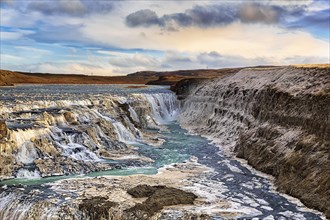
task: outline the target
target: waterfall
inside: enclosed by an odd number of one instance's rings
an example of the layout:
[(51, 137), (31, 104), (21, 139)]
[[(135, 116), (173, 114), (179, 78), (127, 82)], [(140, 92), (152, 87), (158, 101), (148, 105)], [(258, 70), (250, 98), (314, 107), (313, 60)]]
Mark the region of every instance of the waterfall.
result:
[(29, 164), (33, 162), (38, 156), (38, 155), (34, 146), (30, 141), (26, 141), (28, 142), (25, 142), (21, 145), (17, 154), (16, 155), (16, 159), (17, 161), (25, 164)]
[(150, 106), (152, 110), (152, 114), (155, 121), (160, 124), (166, 124), (176, 119), (178, 112), (178, 105), (177, 100), (174, 94), (170, 93), (163, 93), (161, 94), (144, 94), (144, 95)]
[(136, 142), (137, 139), (134, 136), (121, 122), (115, 121), (114, 120), (113, 125), (114, 127), (118, 137), (118, 141), (120, 141), (126, 143)]
[[(174, 94), (168, 91), (157, 93), (141, 93), (122, 95), (89, 95), (80, 100), (31, 100), (26, 102), (10, 103), (5, 103), (6, 108), (1, 109), (8, 119), (8, 141), (0, 145), (0, 149), (4, 149), (9, 156), (13, 154), (14, 158), (9, 162), (13, 165), (19, 163), (14, 169), (8, 171), (7, 176), (31, 177), (68, 174), (84, 171), (89, 172), (104, 168), (102, 162), (114, 151), (124, 151), (128, 149), (127, 145), (138, 142), (148, 141), (143, 134), (145, 128), (154, 128), (159, 129), (163, 125), (175, 120), (178, 112), (178, 103)], [(29, 164), (33, 165), (38, 162), (35, 170), (24, 170), (24, 165)], [(147, 135), (146, 138), (153, 138)]]
[[(81, 100), (39, 100), (16, 103), (9, 103), (0, 110), (8, 121), (8, 138), (4, 143), (0, 143), (0, 148), (6, 157), (6, 166), (11, 167), (3, 176), (30, 179), (52, 176), (86, 173), (114, 168), (109, 164), (105, 163), (109, 156), (119, 154), (121, 159), (136, 160), (140, 163), (141, 157), (133, 154), (129, 144), (140, 142), (155, 141), (155, 135), (143, 134), (150, 128), (160, 129), (164, 125), (176, 119), (178, 112), (178, 103), (174, 94), (167, 91), (162, 93), (143, 93), (129, 94), (125, 96), (113, 95), (106, 95), (88, 96)], [(24, 198), (24, 192), (7, 190), (3, 191), (0, 187), (0, 219), (24, 219), (28, 218), (43, 219), (53, 219), (59, 211), (54, 204), (39, 202), (37, 198), (37, 190), (31, 199)], [(129, 150), (129, 155), (124, 154)]]
[(32, 171), (23, 168), (19, 170), (18, 171), (16, 175), (17, 178), (27, 178), (29, 179), (40, 178), (40, 172), (36, 170)]

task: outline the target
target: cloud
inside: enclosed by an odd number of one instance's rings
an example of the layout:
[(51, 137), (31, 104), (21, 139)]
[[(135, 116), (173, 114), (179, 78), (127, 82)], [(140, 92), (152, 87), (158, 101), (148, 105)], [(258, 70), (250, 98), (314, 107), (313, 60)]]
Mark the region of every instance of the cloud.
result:
[(20, 65), (12, 66), (11, 69), (19, 71), (27, 71), (45, 73), (69, 74), (80, 74), (91, 75), (89, 74), (98, 75), (112, 75), (112, 69), (108, 67), (106, 67), (95, 65), (78, 62), (63, 63), (61, 62), (45, 62), (41, 63), (32, 63), (21, 66)]
[(245, 4), (240, 7), (239, 12), (239, 16), (242, 22), (253, 23), (261, 22), (269, 24), (276, 23), (278, 23), (281, 15), (284, 11), (281, 7), (275, 6), (267, 6), (256, 3), (251, 3), (249, 4)]
[(0, 37), (1, 41), (10, 40), (15, 40), (20, 39), (23, 35), (22, 33), (14, 32), (10, 32), (0, 31)]
[(84, 14), (86, 9), (80, 0), (72, 0), (68, 1), (62, 0), (58, 0), (60, 1), (34, 1), (29, 4), (27, 8), (30, 11), (37, 11), (42, 13), (46, 15), (63, 14), (67, 14), (75, 16), (80, 16)]
[(126, 17), (126, 22), (128, 26), (133, 27), (142, 26), (161, 25), (161, 21), (155, 12), (149, 9), (143, 9), (145, 10), (140, 10), (131, 14)]
[(235, 18), (235, 11), (228, 7), (220, 5), (214, 6), (195, 6), (194, 8), (187, 10), (183, 13), (166, 14), (160, 17), (153, 11), (149, 9), (140, 10), (128, 15), (126, 18), (126, 24), (131, 27), (135, 27), (142, 26), (147, 27), (152, 26), (169, 27), (175, 25), (182, 26), (180, 27), (196, 26), (205, 27), (214, 26), (222, 24), (227, 24), (233, 22)]
[(234, 22), (253, 23), (276, 24), (278, 23), (287, 16), (300, 16), (305, 12), (304, 7), (300, 6), (282, 6), (266, 5), (259, 3), (234, 3), (230, 4), (199, 5), (180, 13), (165, 14), (162, 16), (158, 16), (154, 11), (147, 9), (140, 10), (128, 15), (126, 18), (126, 24), (131, 27), (135, 27), (142, 26), (146, 27), (153, 26), (159, 26), (163, 28), (168, 28), (173, 29), (176, 27), (187, 27), (194, 26), (204, 28), (222, 26), (230, 24)]
[(136, 54), (132, 55), (126, 55), (126, 56), (110, 58), (109, 62), (112, 66), (121, 67), (140, 67), (142, 66), (147, 68), (151, 68), (158, 67), (159, 61), (155, 58), (151, 56), (140, 54)]
[[(1, 5), (1, 41), (2, 51), (6, 56), (6, 67), (13, 69), (18, 66), (22, 70), (30, 68), (38, 71), (61, 72), (65, 73), (76, 72), (88, 72), (92, 69), (95, 74), (124, 74), (141, 70), (172, 70), (176, 69), (213, 68), (266, 64), (289, 64), (297, 62), (323, 61), (329, 58), (329, 4), (312, 3), (308, 0), (300, 1), (296, 4), (291, 1), (242, 1), (163, 1), (153, 2), (149, 1), (57, 0), (42, 1), (32, 0), (11, 0), (11, 4)], [(30, 53), (28, 48), (22, 47), (17, 49), (16, 46), (27, 46), (38, 49)], [(51, 51), (48, 55), (43, 49)]]
[(3, 5), (1, 4), (5, 5), (9, 5), (13, 4), (14, 0), (0, 0), (0, 5)]
[[(237, 19), (237, 13), (235, 8), (231, 6), (227, 5), (210, 5), (208, 6), (196, 6), (192, 9), (186, 11), (187, 16), (188, 16), (192, 19), (191, 25), (202, 27), (208, 27), (222, 25), (231, 23)], [(181, 23), (182, 25), (182, 22), (178, 22), (179, 24)]]
[(27, 37), (36, 41), (45, 43), (49, 43), (64, 42), (68, 44), (71, 42), (82, 42), (86, 39), (81, 35), (80, 30), (81, 25), (64, 25), (60, 26), (48, 25), (43, 25), (41, 24), (37, 32), (27, 35)]
[(295, 28), (302, 28), (308, 26), (312, 26), (327, 29), (328, 29), (329, 32), (330, 20), (330, 7), (327, 9), (326, 9), (319, 11), (314, 12), (307, 15), (298, 19), (298, 20), (289, 24), (288, 23), (288, 27)]
[(210, 51), (212, 52), (207, 52), (199, 53), (196, 57), (197, 61), (205, 67), (209, 68), (213, 68), (234, 67), (241, 67), (250, 66), (263, 65), (267, 65), (276, 64), (275, 62), (270, 59), (266, 57), (261, 57), (247, 58), (242, 56), (236, 55), (237, 56), (229, 55), (222, 55), (215, 51)]
[[(38, 12), (48, 16), (51, 15), (65, 15), (70, 16), (79, 17), (92, 14), (100, 14), (107, 13), (113, 10), (115, 3), (112, 1), (96, 0), (90, 1), (92, 0), (67, 0), (45, 1), (34, 1), (28, 0), (22, 4), (16, 4), (16, 8), (25, 13)], [(10, 0), (10, 1), (13, 6), (16, 0)], [(9, 0), (5, 0), (5, 1), (9, 1)]]

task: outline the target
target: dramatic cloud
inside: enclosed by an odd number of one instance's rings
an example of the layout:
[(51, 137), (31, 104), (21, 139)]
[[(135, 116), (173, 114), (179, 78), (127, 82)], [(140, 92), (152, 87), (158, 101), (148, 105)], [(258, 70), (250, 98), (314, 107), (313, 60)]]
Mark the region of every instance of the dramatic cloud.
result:
[(281, 15), (284, 11), (283, 9), (277, 6), (267, 6), (261, 5), (257, 3), (254, 3), (250, 4), (246, 4), (241, 7), (240, 8), (239, 12), (239, 16), (242, 22), (254, 23), (259, 22), (263, 22), (269, 24), (274, 23), (278, 23)]
[(14, 70), (65, 73), (91, 73), (104, 75), (125, 74), (142, 70), (165, 70), (231, 67), (261, 65), (278, 65), (300, 63), (316, 63), (329, 62), (329, 39), (330, 11), (328, 1), (301, 0), (297, 1), (255, 0), (250, 1), (240, 0), (216, 1), (212, 0), (194, 1), (148, 1), (72, 0), (0, 0), (0, 31), (1, 49), (0, 60), (1, 68)]
[(62, 0), (58, 1), (54, 1), (52, 2), (46, 1), (37, 1), (31, 2), (28, 6), (27, 10), (37, 11), (42, 13), (46, 15), (61, 14), (68, 14), (72, 15), (77, 16), (83, 15), (86, 11), (86, 9), (82, 3), (78, 0), (64, 1), (66, 0)]
[(329, 32), (330, 20), (330, 8), (328, 9), (323, 10), (315, 12), (300, 18), (295, 22), (294, 22), (288, 25), (291, 27), (296, 28), (302, 28), (308, 26), (317, 27), (327, 29), (328, 33)]
[(131, 14), (127, 16), (126, 21), (128, 26), (132, 27), (143, 26), (158, 25), (162, 25), (160, 20), (156, 13), (154, 11), (147, 9), (143, 9), (145, 10), (140, 10)]
[(161, 17), (158, 16), (155, 12), (148, 9), (138, 11), (131, 14), (126, 17), (126, 22), (128, 26), (132, 27), (143, 26), (147, 27), (149, 26), (156, 25), (162, 27), (167, 27), (175, 24), (182, 27), (193, 26), (207, 27), (219, 25), (226, 24), (230, 23), (234, 21), (236, 16), (236, 12), (232, 10), (232, 8), (220, 5), (214, 6), (195, 6), (193, 9), (187, 10), (183, 13), (166, 14)]
[(74, 16), (78, 17), (95, 13), (100, 14), (109, 12), (113, 10), (115, 2), (111, 1), (97, 0), (60, 0), (42, 1), (28, 0), (24, 1), (6, 0), (1, 0), (1, 3), (6, 3), (7, 6), (14, 6), (16, 2), (17, 7), (22, 13), (38, 12), (48, 16), (51, 15), (63, 15)]
[(154, 11), (147, 9), (137, 11), (127, 16), (126, 21), (127, 25), (131, 27), (144, 26), (146, 27), (156, 25), (162, 27), (168, 27), (177, 26), (182, 27), (195, 26), (205, 28), (226, 25), (238, 21), (245, 23), (259, 23), (272, 24), (279, 23), (281, 19), (287, 16), (297, 16), (302, 15), (304, 11), (304, 7), (290, 6), (281, 6), (263, 5), (259, 3), (242, 3), (240, 4), (227, 4), (205, 5), (197, 5), (190, 9), (189, 9), (182, 13), (166, 14), (160, 17)]

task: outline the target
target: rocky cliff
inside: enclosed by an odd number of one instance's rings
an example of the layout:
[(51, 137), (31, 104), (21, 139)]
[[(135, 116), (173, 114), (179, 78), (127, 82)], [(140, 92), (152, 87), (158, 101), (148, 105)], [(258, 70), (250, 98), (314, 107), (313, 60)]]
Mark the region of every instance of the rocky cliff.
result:
[(247, 160), (249, 164), (257, 169), (274, 176), (279, 190), (298, 198), (308, 206), (321, 210), (330, 218), (330, 72), (330, 65), (325, 65), (318, 67), (285, 67), (257, 68), (244, 69), (237, 73), (220, 78), (198, 82), (194, 80), (187, 80), (174, 87), (177, 94), (182, 100), (182, 110), (179, 121), (186, 128), (195, 133), (204, 135), (215, 141), (224, 152)]

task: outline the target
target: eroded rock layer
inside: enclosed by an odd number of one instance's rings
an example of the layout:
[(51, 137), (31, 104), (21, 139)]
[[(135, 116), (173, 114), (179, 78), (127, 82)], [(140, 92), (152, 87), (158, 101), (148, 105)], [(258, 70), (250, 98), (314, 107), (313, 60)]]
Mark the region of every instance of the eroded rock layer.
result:
[(321, 210), (330, 218), (330, 72), (330, 68), (325, 65), (325, 68), (281, 67), (271, 68), (245, 69), (235, 74), (217, 79), (203, 81), (199, 83), (187, 81), (178, 85), (175, 89), (179, 97), (183, 98), (182, 105), (182, 111), (180, 115), (180, 123), (186, 128), (193, 132), (207, 136), (213, 140), (228, 154), (235, 154), (239, 157), (246, 159), (253, 167), (276, 177), (276, 184), (279, 189), (298, 198), (308, 206)]

